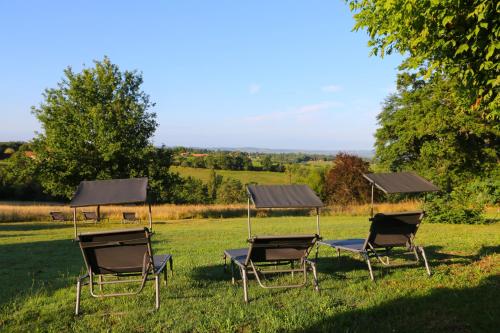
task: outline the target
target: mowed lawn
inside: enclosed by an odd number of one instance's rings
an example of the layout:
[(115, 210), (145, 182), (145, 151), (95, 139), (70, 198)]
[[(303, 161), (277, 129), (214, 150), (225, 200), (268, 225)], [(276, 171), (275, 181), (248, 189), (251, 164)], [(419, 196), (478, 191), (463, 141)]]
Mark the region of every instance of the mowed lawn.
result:
[[(405, 265), (399, 260), (393, 261), (398, 267), (384, 269), (375, 264), (376, 282), (369, 281), (366, 265), (355, 257), (346, 254), (337, 259), (332, 249), (320, 248), (318, 264), (321, 293), (315, 293), (310, 279), (306, 288), (281, 290), (264, 290), (252, 279), (249, 286), (250, 304), (244, 304), (241, 285), (231, 285), (230, 274), (223, 272), (222, 250), (229, 248), (245, 247), (246, 219), (206, 219), (156, 223), (153, 247), (156, 253), (173, 253), (175, 276), (170, 279), (168, 287), (161, 289), (161, 309), (155, 313), (153, 284), (149, 282), (141, 296), (104, 299), (92, 299), (87, 286), (82, 289), (82, 316), (74, 316), (76, 276), (83, 272), (83, 263), (79, 247), (71, 241), (73, 226), (46, 222), (0, 223), (0, 332), (62, 331), (165, 332), (276, 332), (333, 332), (497, 332), (500, 325), (500, 224), (472, 226), (458, 225), (422, 224), (416, 242), (425, 245), (433, 274), (429, 279), (423, 266)], [(314, 218), (310, 217), (256, 218), (252, 230), (257, 234), (314, 233)], [(365, 217), (324, 217), (321, 224), (323, 236), (328, 239), (366, 236), (369, 225)], [(97, 227), (88, 224), (81, 231), (123, 227), (117, 223)], [(288, 275), (279, 280), (291, 279)]]
[[(255, 183), (262, 184), (287, 184), (290, 182), (287, 174), (283, 172), (257, 171), (246, 171), (224, 170), (215, 170), (216, 173), (226, 178), (233, 178), (239, 180), (243, 184)], [(169, 170), (176, 172), (185, 177), (190, 176), (200, 179), (206, 183), (208, 182), (211, 170), (210, 169), (172, 166)]]

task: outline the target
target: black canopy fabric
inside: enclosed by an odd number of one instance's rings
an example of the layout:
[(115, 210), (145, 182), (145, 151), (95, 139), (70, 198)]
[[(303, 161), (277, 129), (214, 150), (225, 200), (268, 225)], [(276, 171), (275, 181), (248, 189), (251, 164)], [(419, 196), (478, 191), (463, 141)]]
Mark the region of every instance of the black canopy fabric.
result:
[(249, 185), (247, 189), (250, 196), (256, 208), (319, 208), (324, 206), (323, 202), (319, 199), (312, 189), (305, 185)]
[(122, 204), (146, 202), (147, 198), (147, 194), (148, 178), (132, 178), (128, 179), (99, 180), (93, 181), (82, 181), (79, 185), (77, 190), (70, 203), (70, 208), (79, 207), (105, 205), (116, 204)]
[(363, 176), (386, 194), (403, 193), (409, 193), (432, 192), (439, 191), (440, 189), (429, 181), (412, 172), (399, 172), (395, 173), (379, 173), (363, 174)]

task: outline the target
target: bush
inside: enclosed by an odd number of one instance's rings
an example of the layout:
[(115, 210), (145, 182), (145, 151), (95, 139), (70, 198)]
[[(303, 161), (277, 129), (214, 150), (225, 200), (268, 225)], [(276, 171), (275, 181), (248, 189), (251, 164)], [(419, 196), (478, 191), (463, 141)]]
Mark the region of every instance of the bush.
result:
[(246, 193), (244, 187), (240, 181), (236, 179), (232, 178), (228, 178), (222, 182), (221, 186), (217, 193), (217, 200), (219, 203), (226, 204), (240, 203), (245, 202), (246, 198)]
[(424, 209), (426, 213), (425, 221), (432, 223), (468, 224), (481, 224), (487, 222), (483, 215), (485, 204), (481, 194), (473, 191), (473, 187), (470, 185), (466, 185), (455, 189), (452, 192), (435, 195), (430, 195), (430, 199), (424, 205)]

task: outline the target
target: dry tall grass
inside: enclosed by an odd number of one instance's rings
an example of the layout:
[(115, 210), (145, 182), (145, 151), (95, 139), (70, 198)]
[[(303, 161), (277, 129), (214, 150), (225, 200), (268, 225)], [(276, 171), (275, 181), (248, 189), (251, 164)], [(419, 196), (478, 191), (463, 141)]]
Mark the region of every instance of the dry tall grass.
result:
[[(156, 221), (167, 220), (174, 220), (196, 218), (218, 218), (241, 217), (246, 216), (247, 212), (247, 208), (245, 204), (223, 205), (179, 205), (163, 204), (152, 206), (153, 218)], [(49, 212), (54, 211), (59, 211), (64, 213), (68, 219), (72, 219), (72, 210), (67, 205), (43, 204), (0, 203), (0, 221), (6, 222), (29, 221), (50, 221)], [(143, 205), (137, 206), (105, 206), (101, 207), (101, 214), (106, 217), (112, 220), (121, 220), (122, 212), (135, 212), (137, 216), (144, 220), (147, 220), (147, 206)], [(322, 215), (368, 215), (370, 210), (370, 205), (352, 205), (345, 207), (325, 207), (322, 211)], [(388, 212), (416, 210), (421, 206), (418, 200), (398, 203), (384, 203), (375, 205), (375, 212), (381, 211)], [(298, 209), (293, 210), (262, 210), (257, 212), (257, 216), (269, 216), (294, 215), (307, 214), (309, 210)], [(95, 207), (89, 207), (77, 210), (79, 219), (81, 219), (81, 211), (90, 211), (95, 209)]]

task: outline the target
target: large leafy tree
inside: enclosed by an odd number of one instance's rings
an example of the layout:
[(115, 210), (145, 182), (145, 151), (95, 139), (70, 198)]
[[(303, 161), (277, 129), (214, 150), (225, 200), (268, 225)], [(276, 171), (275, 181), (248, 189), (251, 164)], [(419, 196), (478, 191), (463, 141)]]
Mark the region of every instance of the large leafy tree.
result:
[(397, 50), (406, 57), (401, 69), (423, 69), (427, 79), (437, 70), (443, 71), (450, 77), (458, 77), (460, 91), (467, 99), (468, 111), (473, 110), (494, 119), (500, 118), (500, 2), (488, 0), (347, 0), (356, 20), (355, 30), (367, 28), (370, 38), (369, 44), (373, 54), (383, 56)]
[(437, 183), (445, 192), (450, 192), (456, 187), (475, 179), (488, 177), (498, 171), (500, 158), (500, 130), (494, 124), (496, 120), (488, 120), (475, 113), (467, 113), (462, 99), (457, 91), (457, 81), (436, 74), (429, 81), (424, 81), (416, 74), (400, 74), (397, 83), (397, 92), (387, 98), (378, 117), (380, 127), (376, 132), (376, 161), (382, 169), (394, 171), (407, 170), (414, 170)]
[[(157, 151), (152, 145), (151, 139), (157, 126), (154, 113), (147, 111), (154, 105), (149, 97), (141, 88), (143, 81), (142, 75), (135, 71), (119, 71), (121, 70), (106, 57), (101, 61), (95, 61), (93, 67), (85, 68), (77, 74), (69, 67), (64, 72), (64, 77), (57, 87), (45, 90), (43, 102), (37, 107), (33, 107), (32, 111), (41, 123), (42, 131), (34, 140), (34, 148), (42, 185), (51, 195), (71, 196), (79, 182), (83, 180), (122, 178), (153, 175), (158, 179), (167, 173), (170, 160)], [(157, 180), (158, 186), (163, 182)]]

